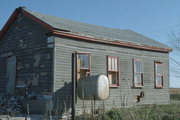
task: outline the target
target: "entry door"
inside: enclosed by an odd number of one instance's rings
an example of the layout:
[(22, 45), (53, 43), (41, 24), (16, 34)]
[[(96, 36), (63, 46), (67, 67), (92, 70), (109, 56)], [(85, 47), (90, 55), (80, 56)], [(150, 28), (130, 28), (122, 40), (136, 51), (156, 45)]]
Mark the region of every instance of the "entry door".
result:
[(16, 58), (17, 57), (13, 56), (7, 59), (7, 67), (6, 78), (7, 82), (6, 91), (7, 94), (13, 94), (14, 92), (15, 87), (16, 73)]

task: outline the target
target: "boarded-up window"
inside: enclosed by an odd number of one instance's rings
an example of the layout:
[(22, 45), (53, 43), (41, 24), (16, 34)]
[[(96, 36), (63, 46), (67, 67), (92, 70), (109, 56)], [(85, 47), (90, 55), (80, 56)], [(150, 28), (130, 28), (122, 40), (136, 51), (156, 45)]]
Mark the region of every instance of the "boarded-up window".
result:
[(6, 93), (9, 94), (14, 94), (15, 87), (16, 75), (16, 57), (15, 56), (11, 56), (13, 57), (9, 57), (7, 60), (6, 73), (6, 82), (7, 80), (6, 87)]
[(82, 77), (89, 76), (90, 74), (90, 54), (88, 53), (78, 53), (77, 56), (77, 78), (79, 81), (80, 77)]
[(110, 84), (111, 87), (114, 87), (119, 86), (119, 70), (118, 57), (114, 56), (108, 56), (107, 59), (107, 69), (108, 77)]
[(162, 88), (163, 86), (163, 66), (162, 62), (155, 62), (155, 87), (158, 88)]
[(133, 71), (134, 69), (134, 87), (142, 87), (143, 85), (143, 62), (141, 60), (135, 59), (133, 61), (134, 67)]

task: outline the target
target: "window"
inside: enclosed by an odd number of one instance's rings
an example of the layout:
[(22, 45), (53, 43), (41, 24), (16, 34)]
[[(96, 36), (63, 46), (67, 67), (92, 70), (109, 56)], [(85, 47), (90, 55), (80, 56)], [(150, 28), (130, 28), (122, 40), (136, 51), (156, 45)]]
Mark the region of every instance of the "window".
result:
[(79, 54), (80, 64), (80, 68), (83, 69), (89, 69), (89, 55), (87, 54)]
[(81, 79), (79, 78), (81, 77), (85, 77), (90, 75), (90, 54), (88, 53), (78, 53), (77, 56), (77, 80)]
[(114, 87), (119, 86), (119, 70), (118, 57), (112, 56), (108, 56), (107, 59), (107, 70), (108, 76), (107, 74), (110, 83), (110, 87)]
[(133, 80), (134, 84), (133, 82), (135, 88), (136, 87), (142, 87), (143, 85), (143, 62), (141, 60), (135, 59), (133, 60), (134, 66), (134, 70), (133, 68), (134, 72), (134, 82)]
[(155, 87), (158, 88), (162, 88), (163, 86), (163, 66), (162, 62), (155, 62)]
[(49, 48), (53, 48), (54, 46), (54, 38), (55, 40), (54, 36), (49, 36), (47, 39), (47, 47)]

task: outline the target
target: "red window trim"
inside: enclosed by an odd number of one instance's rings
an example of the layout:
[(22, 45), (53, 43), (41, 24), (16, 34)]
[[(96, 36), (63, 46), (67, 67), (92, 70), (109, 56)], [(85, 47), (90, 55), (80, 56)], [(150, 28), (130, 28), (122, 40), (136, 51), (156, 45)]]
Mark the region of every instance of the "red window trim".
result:
[[(110, 84), (111, 89), (112, 88), (116, 88), (120, 86), (119, 81), (119, 72), (120, 74), (119, 65), (119, 57), (118, 56), (108, 56), (108, 54), (106, 60), (107, 58), (107, 77), (109, 74), (109, 72), (116, 72), (117, 73), (117, 77), (116, 84)], [(117, 71), (109, 70), (109, 60), (108, 62), (109, 58), (108, 60), (109, 57), (112, 58), (117, 58)]]
[[(143, 70), (143, 61), (139, 59), (135, 59), (134, 57), (133, 62), (133, 86), (136, 88), (142, 88), (144, 85), (144, 80), (143, 77), (144, 79)], [(139, 61), (142, 62), (142, 72), (136, 72), (135, 69), (135, 61)], [(135, 74), (141, 74), (141, 84), (135, 84)]]
[[(155, 88), (163, 88), (164, 86), (164, 76), (163, 67), (163, 63), (159, 61), (154, 61), (154, 80)], [(156, 75), (156, 66), (157, 64), (161, 64), (162, 66), (162, 74)], [(156, 84), (156, 76), (161, 76), (161, 83), (163, 84)]]

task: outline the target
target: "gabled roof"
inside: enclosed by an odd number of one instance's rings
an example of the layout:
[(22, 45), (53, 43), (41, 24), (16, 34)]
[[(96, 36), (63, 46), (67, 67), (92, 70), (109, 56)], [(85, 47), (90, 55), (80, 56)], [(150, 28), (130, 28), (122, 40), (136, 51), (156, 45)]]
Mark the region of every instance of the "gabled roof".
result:
[(173, 50), (168, 46), (154, 40), (150, 38), (144, 36), (131, 30), (122, 30), (104, 27), (96, 25), (93, 25), (65, 19), (47, 15), (42, 14), (32, 11), (31, 11), (21, 7), (16, 9), (8, 21), (5, 25), (2, 30), (2, 33), (0, 33), (0, 40), (4, 33), (5, 34), (7, 30), (10, 25), (14, 20), (20, 12), (27, 17), (40, 24), (51, 32), (52, 34), (57, 35), (68, 37), (76, 38), (84, 40), (88, 40), (93, 42), (97, 42), (107, 44), (116, 45), (140, 49), (150, 50), (154, 51), (169, 52)]

